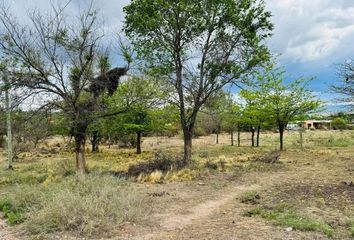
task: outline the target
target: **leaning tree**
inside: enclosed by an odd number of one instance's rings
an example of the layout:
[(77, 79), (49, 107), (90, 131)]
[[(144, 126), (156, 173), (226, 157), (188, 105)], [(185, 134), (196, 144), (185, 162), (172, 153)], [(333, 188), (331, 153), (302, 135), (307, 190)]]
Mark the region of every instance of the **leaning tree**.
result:
[(95, 119), (101, 116), (101, 111), (105, 104), (102, 96), (111, 94), (117, 89), (119, 78), (127, 72), (127, 68), (116, 68), (109, 70), (101, 71), (102, 56), (100, 52), (101, 28), (97, 21), (97, 12), (93, 9), (92, 4), (86, 9), (80, 12), (78, 17), (66, 14), (66, 7), (53, 7), (49, 13), (43, 13), (36, 11), (30, 12), (26, 23), (19, 23), (11, 13), (10, 9), (4, 5), (0, 7), (0, 22), (1, 34), (0, 49), (11, 67), (8, 71), (10, 73), (13, 87), (21, 89), (30, 89), (32, 94), (36, 94), (38, 98), (37, 104), (44, 106), (49, 105), (61, 110), (70, 120), (71, 133), (75, 140), (75, 145), (77, 169), (79, 173), (86, 173), (86, 168), (84, 152), (87, 128)]
[(184, 160), (187, 165), (191, 160), (192, 138), (197, 115), (202, 106), (213, 93), (221, 89), (227, 84), (238, 83), (241, 76), (247, 73), (260, 64), (268, 60), (268, 51), (263, 41), (270, 36), (273, 26), (270, 21), (271, 13), (265, 10), (265, 3), (261, 0), (202, 0), (198, 1), (184, 0), (134, 0), (124, 8), (126, 15), (124, 26), (125, 33), (151, 74), (155, 74), (165, 81), (167, 85), (174, 88), (175, 92), (170, 98), (179, 106), (180, 120), (184, 137)]

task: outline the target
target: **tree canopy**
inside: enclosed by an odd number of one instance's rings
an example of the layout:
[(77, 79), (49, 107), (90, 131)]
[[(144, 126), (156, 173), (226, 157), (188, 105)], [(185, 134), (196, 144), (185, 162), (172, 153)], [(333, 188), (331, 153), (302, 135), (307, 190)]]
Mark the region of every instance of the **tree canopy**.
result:
[(223, 88), (226, 84), (239, 83), (241, 76), (247, 73), (263, 62), (268, 61), (269, 55), (264, 40), (270, 36), (273, 26), (270, 21), (271, 13), (265, 10), (265, 2), (253, 0), (223, 0), (219, 1), (209, 0), (196, 1), (184, 0), (178, 1), (166, 0), (134, 0), (124, 8), (126, 15), (124, 26), (125, 33), (131, 42), (138, 54), (144, 61), (148, 73), (154, 74), (165, 80), (165, 83), (175, 89), (174, 99), (179, 108), (181, 125), (184, 133), (184, 159), (187, 164), (191, 161), (191, 155), (192, 137), (197, 113), (210, 96), (215, 92)]

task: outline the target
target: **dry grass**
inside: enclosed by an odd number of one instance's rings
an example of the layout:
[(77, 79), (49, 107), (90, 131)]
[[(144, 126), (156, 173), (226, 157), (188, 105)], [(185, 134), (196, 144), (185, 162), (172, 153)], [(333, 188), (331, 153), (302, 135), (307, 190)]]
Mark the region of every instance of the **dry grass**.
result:
[(131, 222), (140, 221), (146, 217), (149, 211), (143, 197), (139, 194), (125, 181), (114, 177), (101, 175), (90, 175), (79, 181), (74, 177), (70, 177), (59, 183), (53, 183), (46, 186), (42, 185), (29, 185), (23, 184), (12, 187), (10, 193), (0, 195), (0, 202), (9, 207), (10, 217), (16, 215), (19, 221), (14, 223), (24, 222), (28, 231), (33, 234), (45, 234), (55, 232), (63, 232), (67, 231), (84, 236), (92, 236), (106, 233), (115, 226), (127, 221)]
[[(269, 163), (255, 160), (276, 149), (278, 136), (272, 133), (261, 134), (261, 148), (251, 148), (249, 134), (242, 133), (242, 147), (229, 146), (229, 135), (220, 135), (220, 144), (216, 145), (214, 136), (202, 137), (193, 141), (193, 164), (183, 168), (170, 167), (171, 159), (182, 154), (182, 138), (145, 138), (143, 144), (143, 154), (137, 156), (132, 149), (122, 149), (101, 147), (102, 152), (97, 154), (87, 153), (87, 163), (90, 174), (84, 182), (77, 182), (72, 152), (58, 151), (51, 153), (47, 151), (25, 153), (21, 155), (21, 162), (15, 163), (14, 172), (0, 171), (0, 209), (5, 213), (10, 223), (22, 223), (31, 234), (45, 234), (53, 232), (70, 232), (76, 235), (91, 237), (110, 233), (111, 229), (125, 221), (140, 222), (150, 212), (145, 209), (145, 200), (150, 200), (143, 187), (157, 189), (160, 193), (168, 190), (173, 193), (154, 198), (152, 205), (159, 210), (169, 209), (176, 210), (178, 204), (184, 207), (186, 212), (193, 202), (198, 202), (231, 184), (245, 183), (249, 184), (258, 183), (264, 188), (261, 192), (248, 192), (243, 197), (245, 203), (259, 204), (258, 214), (252, 214), (277, 223), (282, 226), (290, 226), (295, 229), (317, 231), (339, 238), (348, 238), (354, 235), (354, 223), (353, 219), (354, 209), (354, 189), (343, 183), (353, 181), (354, 168), (352, 162), (354, 139), (354, 131), (335, 132), (331, 131), (311, 131), (304, 134), (304, 145), (302, 150), (298, 144), (298, 132), (290, 132), (285, 135), (285, 143), (286, 151), (280, 155), (280, 163)], [(152, 168), (145, 172), (129, 175), (129, 168), (156, 160), (156, 150), (164, 153), (169, 167), (161, 169)], [(290, 207), (282, 212), (277, 211), (276, 206), (283, 204)], [(54, 142), (47, 145), (56, 147), (59, 143)], [(215, 176), (224, 176), (214, 181)], [(197, 182), (198, 192), (194, 191)], [(4, 163), (4, 154), (0, 162)]]

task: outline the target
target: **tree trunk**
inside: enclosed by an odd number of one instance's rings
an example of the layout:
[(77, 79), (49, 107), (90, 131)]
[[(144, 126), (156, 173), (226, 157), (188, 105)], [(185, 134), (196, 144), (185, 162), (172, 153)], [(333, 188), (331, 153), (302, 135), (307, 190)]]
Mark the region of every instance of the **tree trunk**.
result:
[(251, 129), (251, 135), (252, 147), (256, 146), (255, 145), (254, 137), (255, 135), (255, 130), (252, 126)]
[(9, 91), (9, 82), (7, 76), (4, 76), (5, 88), (5, 99), (6, 111), (7, 119), (6, 123), (7, 127), (7, 149), (8, 165), (8, 169), (11, 170), (13, 169), (13, 143), (12, 130), (11, 111), (11, 101)]
[(280, 151), (283, 151), (284, 147), (283, 149), (283, 141), (284, 127), (283, 126), (279, 126), (279, 130), (280, 140)]
[(240, 136), (241, 132), (239, 127), (238, 126), (238, 131), (237, 136), (238, 140), (237, 138), (238, 142), (238, 147), (242, 146), (241, 145), (241, 137)]
[(141, 133), (139, 130), (137, 133), (137, 137), (136, 150), (136, 154), (141, 154)]
[(87, 172), (85, 158), (85, 152), (86, 134), (88, 123), (85, 121), (80, 121), (83, 117), (78, 113), (77, 113), (74, 119), (73, 135), (74, 137), (75, 142), (76, 162), (77, 172), (80, 174), (84, 174)]
[(190, 130), (186, 129), (183, 130), (184, 136), (184, 163), (187, 165), (191, 163), (192, 147), (192, 132)]
[(87, 172), (85, 158), (85, 145), (86, 137), (84, 133), (78, 133), (74, 135), (75, 141), (76, 148), (75, 146), (76, 154), (76, 164), (77, 170), (79, 174), (84, 174)]
[(300, 138), (300, 147), (303, 148), (303, 130), (301, 129), (299, 130)]
[(99, 138), (98, 133), (97, 131), (93, 131), (92, 136), (91, 145), (92, 143), (92, 152), (94, 153), (98, 153), (99, 151)]
[(221, 127), (222, 126), (218, 125), (216, 131), (216, 144), (219, 144), (219, 135), (221, 131)]
[(230, 136), (231, 140), (230, 138), (231, 142), (231, 146), (234, 146), (234, 132), (232, 128), (230, 131)]
[(259, 126), (258, 125), (257, 130), (256, 145), (258, 147), (259, 147), (260, 139), (260, 131), (261, 127)]

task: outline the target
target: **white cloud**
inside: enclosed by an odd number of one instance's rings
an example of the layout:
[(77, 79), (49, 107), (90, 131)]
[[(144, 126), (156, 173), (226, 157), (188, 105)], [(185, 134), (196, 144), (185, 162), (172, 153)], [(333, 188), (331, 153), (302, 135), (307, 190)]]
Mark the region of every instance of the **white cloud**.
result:
[(314, 0), (310, 1), (304, 0), (299, 0), (295, 1), (291, 0), (267, 0), (269, 10), (273, 12), (273, 21), (275, 25), (275, 30), (274, 35), (270, 43), (271, 47), (274, 51), (283, 53), (282, 58), (297, 62), (322, 61), (333, 61), (334, 58), (341, 58), (349, 53), (354, 51), (354, 46), (348, 43), (354, 39), (354, 1), (336, 0), (338, 1), (322, 0)]
[[(281, 58), (288, 61), (304, 63), (311, 62), (320, 62), (327, 65), (347, 57), (354, 52), (354, 47), (353, 43), (354, 35), (354, 0), (280, 0), (266, 0), (268, 8), (273, 14), (272, 19), (275, 25), (274, 35), (269, 42), (270, 47), (274, 52), (282, 54)], [(105, 27), (104, 26), (105, 33), (110, 39), (122, 29), (122, 23), (124, 19), (123, 7), (128, 4), (131, 0), (95, 0), (94, 3), (100, 11)], [(13, 1), (7, 0), (12, 6), (13, 12), (21, 19), (25, 19), (26, 13), (28, 9), (38, 8), (44, 10), (50, 8), (50, 1), (46, 0), (19, 0)], [(88, 4), (88, 0), (73, 0), (70, 4), (69, 8), (70, 12), (78, 13), (78, 9)], [(64, 4), (70, 0), (58, 0), (57, 2)]]

